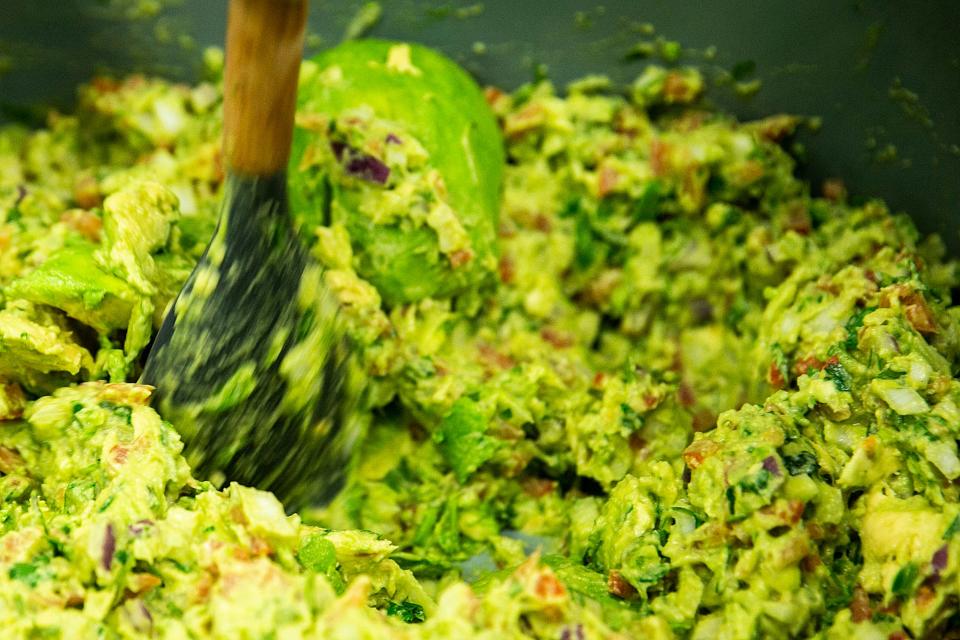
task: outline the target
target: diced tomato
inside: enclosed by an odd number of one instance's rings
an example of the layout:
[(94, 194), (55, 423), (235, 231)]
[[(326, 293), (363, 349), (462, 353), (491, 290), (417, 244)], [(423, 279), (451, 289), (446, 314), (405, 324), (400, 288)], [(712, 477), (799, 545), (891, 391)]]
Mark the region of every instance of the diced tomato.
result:
[(491, 86), (487, 86), (484, 90), (484, 97), (487, 103), (492, 106), (499, 100), (505, 96), (504, 92), (498, 88)]
[(763, 138), (773, 142), (777, 142), (790, 135), (795, 131), (800, 120), (797, 116), (785, 114), (772, 115), (752, 124), (751, 127)]
[(0, 421), (5, 420), (11, 420), (21, 417), (28, 401), (21, 386), (15, 382), (4, 382), (0, 381), (1, 392), (5, 399), (5, 407), (3, 412), (0, 412)]
[(568, 348), (574, 344), (573, 338), (568, 334), (549, 327), (543, 327), (540, 332), (541, 338), (555, 347), (559, 349)]
[(804, 572), (809, 573), (814, 572), (817, 568), (823, 564), (819, 555), (813, 554), (805, 556), (801, 562), (801, 567)]
[(822, 187), (822, 193), (824, 198), (834, 202), (840, 202), (846, 199), (847, 191), (844, 181), (838, 178), (829, 178), (824, 181)]
[(794, 365), (794, 370), (797, 375), (802, 375), (812, 371), (818, 371), (823, 369), (827, 364), (814, 356), (807, 356), (797, 360)]
[(687, 103), (692, 101), (696, 96), (698, 92), (697, 86), (687, 82), (683, 76), (677, 72), (673, 71), (668, 73), (664, 80), (663, 93), (666, 102), (671, 103)]
[(162, 584), (162, 580), (158, 577), (152, 574), (144, 572), (145, 573), (131, 573), (127, 579), (127, 587), (132, 593), (139, 594), (145, 593)]
[(531, 103), (524, 106), (518, 111), (507, 114), (504, 120), (504, 125), (503, 129), (505, 134), (508, 138), (517, 138), (530, 131), (538, 128), (544, 124), (546, 118), (546, 114), (541, 104), (535, 103)]
[(869, 620), (872, 616), (872, 611), (868, 595), (860, 586), (855, 588), (853, 598), (849, 606), (852, 616), (852, 620), (857, 623)]
[(737, 169), (736, 174), (737, 181), (742, 185), (748, 185), (753, 183), (763, 177), (765, 171), (762, 164), (753, 160), (742, 163)]
[(116, 80), (106, 77), (100, 76), (93, 79), (91, 82), (92, 87), (99, 93), (110, 93), (118, 91), (121, 85)]
[(696, 412), (693, 417), (692, 427), (695, 432), (702, 432), (710, 430), (715, 426), (717, 417), (713, 412), (707, 409)]
[(553, 226), (549, 217), (541, 213), (539, 213), (534, 216), (533, 221), (534, 228), (541, 232), (548, 233), (552, 230)]
[(653, 139), (650, 144), (650, 160), (651, 168), (655, 176), (661, 177), (667, 174), (669, 170), (669, 149), (667, 144), (658, 139)]
[(609, 593), (620, 598), (629, 598), (637, 594), (636, 588), (631, 584), (616, 570), (611, 570), (608, 575), (607, 585)]
[(273, 552), (272, 548), (268, 541), (259, 537), (253, 536), (250, 541), (250, 551), (255, 556), (267, 556), (272, 554)]
[(936, 594), (933, 588), (929, 585), (920, 585), (915, 598), (918, 608), (922, 609), (926, 607), (935, 600)]
[(89, 211), (81, 209), (75, 209), (64, 212), (59, 219), (70, 228), (79, 233), (92, 242), (98, 243), (101, 237), (102, 223), (100, 217)]
[(24, 460), (16, 450), (0, 445), (0, 472), (6, 475), (11, 475), (24, 465)]
[(914, 303), (909, 303), (904, 307), (904, 312), (908, 322), (912, 325), (914, 329), (923, 334), (932, 334), (937, 332), (937, 326), (932, 312), (923, 297), (919, 294), (915, 294)]
[(689, 445), (683, 454), (684, 461), (691, 470), (695, 470), (703, 463), (705, 459), (714, 454), (720, 447), (716, 442), (706, 439), (695, 441)]
[(543, 497), (553, 492), (556, 486), (556, 482), (550, 479), (534, 477), (528, 477), (521, 480), (521, 486), (526, 494), (536, 498)]
[(508, 284), (512, 283), (514, 281), (516, 273), (515, 264), (511, 256), (505, 254), (499, 259), (498, 271), (501, 282)]
[(466, 264), (472, 260), (473, 256), (473, 252), (468, 249), (461, 249), (451, 253), (448, 257), (453, 268), (458, 268)]
[(689, 407), (696, 403), (696, 396), (692, 386), (685, 382), (681, 382), (678, 388), (678, 400), (682, 407)]
[(898, 285), (886, 288), (881, 295), (880, 307), (891, 307), (894, 299), (898, 299), (907, 320), (916, 331), (923, 334), (930, 334), (938, 332), (935, 318), (923, 295), (906, 285)]
[(812, 229), (812, 221), (806, 207), (801, 203), (796, 203), (790, 206), (786, 216), (785, 225), (786, 229), (791, 230), (803, 236), (809, 235)]
[(77, 205), (83, 209), (91, 209), (98, 206), (102, 203), (102, 197), (99, 191), (99, 186), (97, 180), (91, 175), (87, 174), (83, 174), (75, 181), (73, 189), (73, 198)]
[(485, 343), (481, 343), (476, 347), (481, 360), (489, 366), (502, 369), (509, 369), (515, 366), (515, 361), (509, 355), (503, 354), (498, 351), (493, 347)]
[(607, 164), (600, 166), (598, 177), (597, 196), (603, 198), (615, 189), (619, 179), (619, 174), (614, 168)]
[(537, 596), (546, 600), (555, 600), (566, 596), (566, 589), (551, 571), (544, 570), (537, 578), (534, 588), (534, 592)]
[(628, 445), (632, 451), (638, 452), (646, 449), (649, 444), (646, 439), (641, 436), (638, 432), (632, 432), (628, 438)]
[(773, 388), (778, 390), (785, 387), (786, 381), (776, 361), (772, 361), (769, 368), (767, 379)]
[(783, 514), (784, 520), (791, 525), (796, 524), (800, 520), (805, 509), (805, 502), (798, 500), (790, 500), (787, 504)]
[(128, 448), (120, 444), (116, 444), (110, 449), (108, 457), (110, 463), (115, 466), (121, 466), (126, 462), (129, 452)]

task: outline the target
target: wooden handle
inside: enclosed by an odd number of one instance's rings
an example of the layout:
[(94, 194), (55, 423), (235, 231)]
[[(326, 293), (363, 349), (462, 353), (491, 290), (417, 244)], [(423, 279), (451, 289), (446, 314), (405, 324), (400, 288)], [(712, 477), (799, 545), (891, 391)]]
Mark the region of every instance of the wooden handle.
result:
[(229, 6), (224, 87), (224, 149), (228, 168), (236, 173), (251, 176), (269, 175), (284, 169), (289, 158), (296, 101), (297, 82), (302, 55), (307, 9), (307, 0), (231, 0)]

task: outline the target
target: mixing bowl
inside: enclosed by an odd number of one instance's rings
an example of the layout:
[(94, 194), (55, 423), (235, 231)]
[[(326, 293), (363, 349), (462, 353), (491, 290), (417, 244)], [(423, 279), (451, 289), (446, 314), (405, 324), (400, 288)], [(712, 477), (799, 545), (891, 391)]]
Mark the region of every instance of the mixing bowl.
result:
[[(338, 42), (348, 29), (365, 25), (370, 35), (419, 41), (446, 51), (484, 81), (510, 89), (544, 72), (559, 84), (588, 73), (603, 73), (625, 82), (649, 62), (698, 65), (708, 70), (716, 82), (710, 98), (742, 118), (783, 111), (823, 117), (822, 129), (799, 137), (805, 149), (802, 171), (816, 184), (825, 177), (843, 176), (851, 193), (883, 197), (893, 209), (909, 212), (924, 232), (939, 232), (955, 255), (960, 249), (955, 223), (960, 212), (960, 49), (960, 3), (949, 0), (894, 3), (866, 0), (764, 0), (701, 0), (694, 2), (539, 0), (432, 1), (388, 0), (381, 2), (313, 2), (309, 43), (313, 50)], [(223, 41), (226, 0), (36, 0), (6, 4), (0, 24), (0, 119), (35, 117), (46, 104), (69, 109), (77, 84), (100, 72), (143, 71), (176, 78), (195, 79), (201, 72), (202, 50)], [(366, 12), (369, 22), (355, 21), (367, 4)]]

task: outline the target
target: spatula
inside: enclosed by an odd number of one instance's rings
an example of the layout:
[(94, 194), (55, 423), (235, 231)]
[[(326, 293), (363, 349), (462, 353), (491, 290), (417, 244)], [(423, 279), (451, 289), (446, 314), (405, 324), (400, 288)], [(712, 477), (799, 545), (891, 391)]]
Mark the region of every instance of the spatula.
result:
[(340, 328), (336, 304), (323, 284), (322, 271), (300, 242), (287, 207), (286, 167), (289, 156), (307, 7), (306, 0), (230, 0), (224, 86), (224, 155), (227, 171), (226, 190), (215, 235), (162, 324), (147, 361), (141, 380), (156, 387), (156, 407), (179, 429), (186, 442), (186, 455), (198, 474), (217, 483), (233, 480), (275, 492), (291, 511), (328, 500), (341, 486), (355, 434), (354, 410), (360, 389), (353, 372), (349, 345)]

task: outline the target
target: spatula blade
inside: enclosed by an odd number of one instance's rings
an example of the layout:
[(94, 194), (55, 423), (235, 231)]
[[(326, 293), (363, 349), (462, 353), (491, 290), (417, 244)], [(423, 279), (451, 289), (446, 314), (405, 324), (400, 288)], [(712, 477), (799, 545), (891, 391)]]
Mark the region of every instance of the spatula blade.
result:
[(233, 480), (275, 492), (291, 511), (327, 501), (341, 488), (359, 426), (356, 409), (362, 390), (334, 298), (323, 284), (322, 269), (308, 254), (292, 225), (287, 208), (285, 175), (263, 178), (229, 177), (226, 196), (215, 236), (168, 313), (153, 345), (141, 380), (156, 387), (157, 409), (181, 431), (186, 443), (186, 456), (199, 474), (214, 481)]

